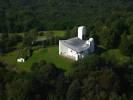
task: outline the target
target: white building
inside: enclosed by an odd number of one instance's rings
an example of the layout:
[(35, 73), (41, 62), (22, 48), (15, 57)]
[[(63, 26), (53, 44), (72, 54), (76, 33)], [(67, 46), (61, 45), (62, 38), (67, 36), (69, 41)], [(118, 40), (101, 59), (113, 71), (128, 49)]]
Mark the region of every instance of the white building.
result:
[(72, 59), (77, 61), (78, 60), (82, 58), (83, 58), (90, 53), (93, 53), (94, 51), (94, 40), (95, 39), (91, 38), (88, 40), (84, 40), (84, 37), (86, 33), (86, 27), (84, 26), (80, 26), (78, 29), (78, 36), (67, 40), (59, 40), (59, 55), (63, 55), (64, 56)]
[(19, 63), (24, 63), (25, 61), (25, 59), (23, 58), (18, 58), (17, 61)]

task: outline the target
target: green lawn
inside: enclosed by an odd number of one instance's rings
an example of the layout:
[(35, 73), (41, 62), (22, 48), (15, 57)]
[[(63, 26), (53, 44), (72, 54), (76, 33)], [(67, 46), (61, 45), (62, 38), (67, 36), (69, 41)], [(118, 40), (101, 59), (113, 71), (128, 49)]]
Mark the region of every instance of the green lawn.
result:
[[(69, 70), (71, 67), (73, 61), (70, 60), (66, 58), (62, 57), (58, 55), (58, 46), (54, 46), (52, 47), (44, 48), (37, 50), (39, 51), (34, 51), (32, 57), (31, 57), (24, 63), (18, 63), (16, 62), (18, 54), (18, 51), (14, 51), (6, 54), (4, 56), (0, 56), (0, 61), (6, 62), (8, 64), (13, 66), (11, 67), (17, 68), (21, 70), (30, 70), (31, 67), (34, 62), (37, 62), (41, 60), (45, 60), (50, 63), (54, 63), (58, 68), (61, 68), (65, 70)], [(43, 36), (38, 36), (38, 39), (45, 38), (47, 38), (47, 33), (51, 32), (54, 36), (63, 37), (65, 35), (65, 31), (46, 31), (46, 34), (41, 35)], [(21, 33), (17, 33), (23, 36), (25, 34)], [(20, 46), (20, 45), (21, 44), (17, 45)], [(17, 48), (19, 48), (18, 46)], [(15, 67), (16, 66), (18, 67)]]
[(65, 31), (47, 31), (47, 32), (42, 35), (43, 36), (38, 36), (38, 39), (43, 38), (47, 38), (48, 34), (51, 33), (52, 33), (53, 36), (62, 37), (66, 36), (65, 35)]
[[(53, 35), (60, 36), (64, 36), (65, 35), (65, 31), (63, 30), (56, 30), (52, 31), (46, 31), (46, 33), (49, 32), (51, 32), (55, 34)], [(23, 36), (25, 34), (23, 33), (15, 33)], [(43, 32), (45, 33), (45, 31)], [(12, 34), (14, 34), (13, 32)]]
[[(64, 37), (66, 32), (62, 30), (63, 31), (47, 31), (42, 33), (45, 33), (41, 36), (36, 37), (39, 39), (42, 39), (47, 38), (48, 34), (48, 33), (52, 33), (53, 36), (62, 37)], [(24, 36), (24, 33), (15, 33), (20, 35), (23, 36)]]
[(61, 37), (65, 36), (65, 31), (53, 31), (55, 36), (57, 36)]
[(35, 62), (37, 62), (41, 60), (45, 60), (50, 63), (54, 63), (57, 67), (63, 69), (67, 71), (67, 70), (71, 69), (73, 61), (64, 57), (59, 56), (58, 53), (58, 46), (52, 46), (54, 47), (43, 48), (36, 51), (34, 51), (33, 55), (24, 63), (18, 63), (17, 64), (16, 59), (18, 52), (16, 51), (10, 53), (5, 55), (6, 56), (1, 56), (0, 59), (2, 61), (8, 62), (7, 63), (15, 66), (16, 65), (18, 69), (26, 70), (30, 70), (31, 65)]

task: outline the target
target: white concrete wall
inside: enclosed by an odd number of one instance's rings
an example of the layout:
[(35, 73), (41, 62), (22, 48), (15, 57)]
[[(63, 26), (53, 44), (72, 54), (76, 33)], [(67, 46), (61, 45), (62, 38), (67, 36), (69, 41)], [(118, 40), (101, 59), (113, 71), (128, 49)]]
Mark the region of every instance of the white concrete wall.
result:
[(80, 53), (79, 54), (79, 59), (81, 59), (85, 57), (85, 56), (89, 54), (89, 50), (85, 50), (87, 51), (84, 51)]
[(82, 26), (78, 27), (78, 38), (81, 38), (79, 39), (83, 40), (83, 38), (86, 33), (86, 27), (85, 26)]
[(62, 44), (60, 40), (59, 41), (59, 55), (66, 55), (68, 51), (68, 48)]
[(95, 49), (95, 46), (94, 39), (92, 38), (89, 39), (90, 45), (90, 52), (93, 53)]
[(69, 48), (68, 49), (68, 56), (75, 58), (73, 59), (77, 61), (78, 60), (78, 56), (77, 52)]
[(78, 53), (70, 48), (67, 47), (60, 42), (62, 41), (59, 41), (59, 55), (62, 55), (72, 59), (76, 60), (76, 61), (83, 58), (90, 53), (92, 53), (94, 50), (94, 44), (93, 43), (95, 42), (92, 42), (92, 45), (90, 42), (90, 46), (92, 47), (88, 48), (88, 50), (86, 50), (80, 53)]
[(60, 42), (62, 41), (59, 41), (59, 55), (62, 55), (75, 60), (77, 61), (78, 60), (78, 56), (77, 52), (65, 46)]
[(68, 55), (73, 56), (75, 56), (76, 52), (73, 50), (69, 48), (68, 49)]

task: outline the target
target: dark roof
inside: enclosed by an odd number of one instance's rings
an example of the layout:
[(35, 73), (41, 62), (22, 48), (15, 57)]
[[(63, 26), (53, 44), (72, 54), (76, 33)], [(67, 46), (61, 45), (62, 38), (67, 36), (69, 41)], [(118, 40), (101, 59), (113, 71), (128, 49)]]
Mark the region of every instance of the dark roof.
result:
[(60, 40), (61, 42), (62, 43), (66, 46), (77, 52), (81, 52), (85, 50), (89, 49), (90, 46), (88, 44), (87, 45), (85, 40), (82, 40), (77, 37), (74, 38), (73, 38), (66, 40)]

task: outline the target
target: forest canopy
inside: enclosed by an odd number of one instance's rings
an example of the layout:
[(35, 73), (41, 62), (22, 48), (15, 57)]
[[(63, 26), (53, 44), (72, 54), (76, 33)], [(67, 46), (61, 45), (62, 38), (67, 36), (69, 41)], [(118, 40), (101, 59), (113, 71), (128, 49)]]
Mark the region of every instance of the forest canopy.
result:
[(132, 4), (133, 6), (133, 4), (132, 0), (109, 0), (111, 1), (105, 0), (27, 0), (0, 0), (0, 32), (21, 32), (30, 30), (32, 28), (36, 28), (39, 30), (54, 30), (59, 29), (61, 30), (74, 27), (75, 26), (81, 25), (85, 25), (90, 27), (94, 25), (94, 23), (95, 23), (100, 20), (104, 22), (105, 20), (109, 18), (113, 20), (115, 17), (126, 16), (130, 17), (132, 13), (133, 9)]

